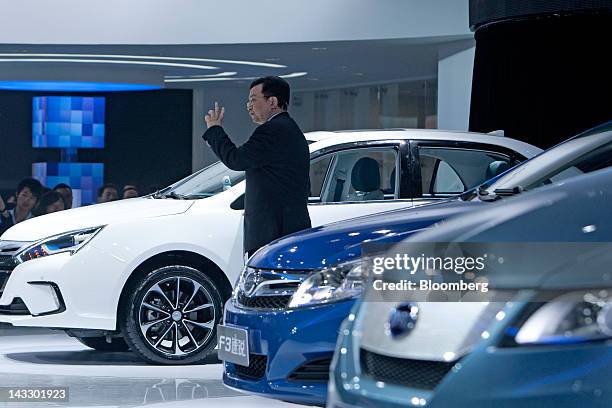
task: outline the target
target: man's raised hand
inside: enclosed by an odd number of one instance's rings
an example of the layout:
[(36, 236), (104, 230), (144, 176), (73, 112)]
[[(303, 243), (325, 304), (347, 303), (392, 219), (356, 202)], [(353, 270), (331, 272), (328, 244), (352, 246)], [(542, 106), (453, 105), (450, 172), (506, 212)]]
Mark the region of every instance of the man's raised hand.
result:
[(208, 128), (215, 126), (222, 126), (222, 122), (224, 117), (224, 107), (220, 107), (217, 101), (214, 105), (214, 110), (209, 110), (204, 119)]

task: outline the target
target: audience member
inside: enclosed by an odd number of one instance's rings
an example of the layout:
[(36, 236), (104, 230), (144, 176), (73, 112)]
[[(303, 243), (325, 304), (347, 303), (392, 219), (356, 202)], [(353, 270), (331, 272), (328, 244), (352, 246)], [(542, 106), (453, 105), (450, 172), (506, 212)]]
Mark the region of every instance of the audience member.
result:
[(103, 203), (118, 200), (119, 198), (118, 189), (116, 185), (111, 183), (107, 183), (98, 189), (98, 198), (97, 203)]
[(123, 187), (123, 199), (134, 198), (139, 196), (140, 195), (138, 190), (134, 184), (128, 184)]
[[(72, 208), (73, 198), (72, 188), (68, 184), (59, 183), (52, 189), (42, 185), (39, 181), (33, 178), (26, 178), (20, 182), (15, 193), (10, 196), (5, 200), (0, 195), (0, 235), (13, 225), (32, 217)], [(118, 187), (112, 183), (107, 183), (98, 189), (97, 203), (101, 203), (118, 200), (120, 196)], [(140, 192), (134, 183), (123, 186), (121, 199), (140, 197)]]
[(73, 196), (72, 189), (69, 185), (62, 183), (56, 185), (53, 189), (53, 190), (58, 192), (63, 197), (65, 206), (65, 209), (69, 209), (72, 208)]
[(38, 216), (47, 214), (59, 211), (65, 210), (65, 202), (63, 196), (59, 192), (52, 190), (42, 195), (38, 203), (38, 204), (32, 212), (33, 216)]
[(32, 217), (32, 210), (36, 205), (40, 197), (43, 190), (43, 186), (38, 180), (31, 178), (26, 178), (21, 181), (18, 186), (16, 192), (16, 204), (14, 208), (10, 210), (7, 209), (4, 202), (0, 202), (0, 230), (0, 234), (4, 232), (7, 229), (16, 224)]
[(10, 210), (11, 209), (15, 207), (14, 206), (16, 205), (16, 197), (14, 193), (13, 193), (5, 200), (6, 204)]

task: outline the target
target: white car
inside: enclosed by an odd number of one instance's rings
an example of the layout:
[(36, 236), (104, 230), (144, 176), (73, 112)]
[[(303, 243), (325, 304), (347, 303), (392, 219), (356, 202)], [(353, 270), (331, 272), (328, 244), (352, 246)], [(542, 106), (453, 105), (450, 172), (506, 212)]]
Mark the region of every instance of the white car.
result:
[[(216, 346), (216, 324), (221, 321), (224, 302), (231, 296), (232, 286), (244, 266), (242, 242), (244, 175), (216, 163), (150, 196), (74, 209), (46, 215), (17, 224), (2, 235), (0, 242), (0, 321), (17, 326), (59, 328), (97, 350), (120, 350), (130, 348), (148, 362), (160, 364), (188, 364), (202, 361)], [(542, 150), (525, 143), (504, 137), (473, 133), (398, 129), (375, 131), (322, 132), (309, 134), (311, 157), (311, 193), (309, 211), (314, 226), (387, 210), (409, 207), (462, 193), (520, 161), (533, 156)]]

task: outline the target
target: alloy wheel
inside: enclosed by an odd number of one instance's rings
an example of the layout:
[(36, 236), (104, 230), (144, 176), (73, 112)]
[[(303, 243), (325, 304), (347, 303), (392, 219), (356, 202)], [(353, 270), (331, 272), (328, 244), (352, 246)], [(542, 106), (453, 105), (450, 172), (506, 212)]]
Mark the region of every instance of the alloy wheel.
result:
[(162, 354), (179, 358), (195, 352), (208, 343), (213, 331), (217, 317), (212, 296), (207, 289), (196, 281), (188, 277), (176, 277), (165, 278), (151, 286), (142, 298), (139, 307), (139, 327), (143, 336), (151, 347)]

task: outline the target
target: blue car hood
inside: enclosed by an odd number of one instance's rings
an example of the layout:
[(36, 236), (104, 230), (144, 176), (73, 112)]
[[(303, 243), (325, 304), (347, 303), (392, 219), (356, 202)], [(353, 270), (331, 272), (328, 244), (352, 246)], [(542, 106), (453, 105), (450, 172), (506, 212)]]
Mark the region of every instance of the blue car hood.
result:
[(248, 262), (249, 266), (264, 269), (301, 270), (318, 269), (341, 262), (348, 261), (361, 255), (361, 248), (360, 244), (367, 240), (379, 242), (396, 242), (416, 232), (423, 230), (440, 221), (452, 216), (468, 211), (486, 204), (478, 201), (467, 201), (454, 200), (447, 202), (406, 209), (397, 210), (346, 220), (309, 229), (292, 234), (277, 240), (257, 252)]

